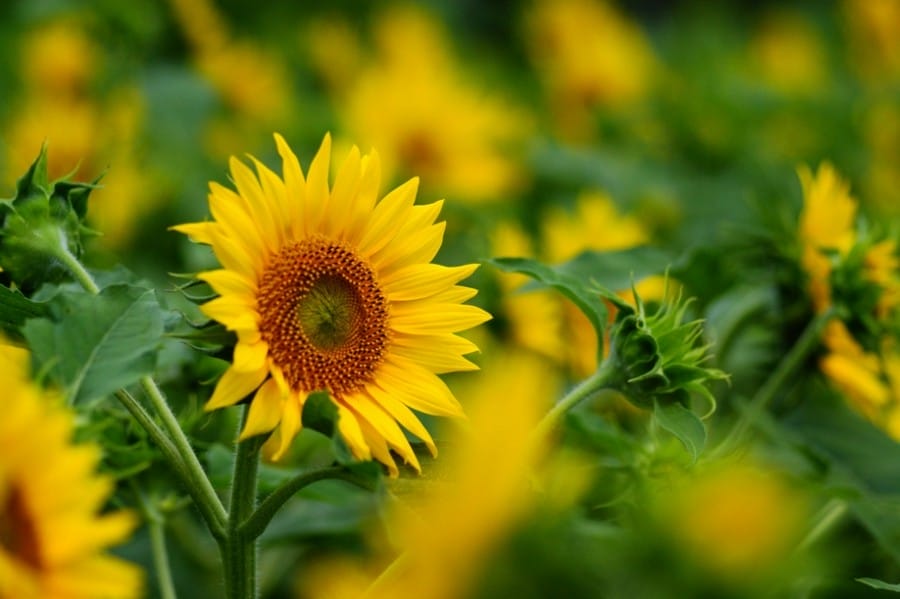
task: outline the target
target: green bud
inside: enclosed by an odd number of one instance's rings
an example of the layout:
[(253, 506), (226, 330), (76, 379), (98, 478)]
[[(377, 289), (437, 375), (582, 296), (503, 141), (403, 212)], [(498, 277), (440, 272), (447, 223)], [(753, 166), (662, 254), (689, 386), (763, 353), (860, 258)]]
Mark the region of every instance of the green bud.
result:
[(612, 373), (611, 386), (621, 391), (636, 405), (643, 408), (651, 408), (654, 404), (665, 405), (678, 403), (686, 406), (692, 393), (702, 394), (714, 407), (715, 401), (705, 385), (710, 381), (728, 378), (721, 370), (701, 366), (708, 358), (708, 345), (699, 344), (702, 333), (702, 324), (700, 320), (684, 321), (689, 302), (678, 298), (671, 302), (664, 300), (655, 312), (649, 314), (635, 291), (636, 307), (621, 305), (611, 332), (607, 371)]
[(8, 278), (21, 288), (33, 289), (45, 282), (54, 282), (64, 278), (67, 271), (60, 260), (66, 255), (78, 257), (82, 254), (82, 237), (96, 233), (83, 225), (89, 193), (97, 187), (96, 183), (71, 182), (70, 175), (52, 182), (48, 180), (46, 146), (42, 146), (39, 156), (17, 183), (15, 196), (10, 199), (0, 199), (0, 265)]

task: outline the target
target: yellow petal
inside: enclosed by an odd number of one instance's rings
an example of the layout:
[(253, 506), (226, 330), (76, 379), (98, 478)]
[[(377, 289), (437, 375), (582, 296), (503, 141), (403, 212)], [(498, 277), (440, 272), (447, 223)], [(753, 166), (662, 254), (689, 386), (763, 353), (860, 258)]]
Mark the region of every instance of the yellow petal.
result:
[(411, 408), (423, 413), (440, 416), (457, 417), (461, 418), (465, 416), (461, 406), (444, 382), (434, 374), (408, 360), (392, 355), (389, 360), (385, 360), (380, 366), (376, 375), (377, 386), (392, 395)]
[[(460, 338), (453, 335), (434, 335), (417, 337), (403, 336), (401, 341), (394, 339), (391, 351), (395, 354), (412, 361), (432, 372), (439, 374), (452, 372), (477, 370), (478, 366), (463, 357), (463, 352), (459, 351), (459, 345), (455, 345), (453, 341)], [(465, 350), (472, 351), (467, 345)]]
[(209, 222), (198, 222), (196, 223), (187, 223), (170, 227), (170, 229), (186, 235), (195, 242), (209, 245), (212, 244), (212, 237), (210, 231), (210, 227), (215, 225)]
[(208, 411), (233, 405), (240, 401), (260, 385), (268, 373), (268, 369), (264, 367), (254, 372), (246, 372), (230, 367), (225, 372), (220, 379), (210, 399), (203, 408)]
[(372, 212), (358, 246), (360, 253), (367, 256), (371, 255), (386, 245), (401, 226), (413, 205), (418, 188), (418, 178), (413, 178), (391, 191), (377, 204)]
[(399, 302), (392, 307), (392, 312), (389, 323), (391, 328), (400, 332), (414, 334), (427, 334), (454, 333), (468, 329), (483, 323), (490, 319), (491, 315), (482, 309), (475, 306), (462, 304), (429, 304), (426, 299), (420, 302)]
[(369, 385), (366, 390), (377, 403), (393, 418), (414, 435), (424, 442), (433, 456), (437, 456), (437, 449), (433, 440), (428, 431), (416, 416), (408, 407), (393, 396), (375, 385)]
[(245, 210), (251, 222), (258, 228), (263, 242), (271, 253), (280, 246), (279, 227), (272, 214), (269, 206), (271, 202), (270, 198), (264, 196), (260, 183), (249, 167), (234, 157), (230, 158), (229, 164), (234, 183), (243, 202)]
[(257, 289), (255, 282), (236, 272), (224, 269), (203, 272), (198, 274), (197, 278), (209, 284), (215, 292), (222, 296), (229, 295), (234, 295), (251, 297), (255, 296)]
[(306, 185), (302, 169), (296, 156), (280, 134), (275, 133), (274, 136), (278, 152), (282, 159), (282, 170), (284, 178), (286, 195), (285, 202), (287, 221), (291, 227), (290, 233), (295, 238), (299, 238), (304, 231), (304, 208), (306, 193)]
[(335, 401), (338, 411), (338, 428), (343, 438), (354, 457), (362, 460), (371, 459), (371, 450), (366, 442), (355, 415), (345, 406), (339, 401)]
[(341, 238), (354, 214), (354, 204), (357, 198), (361, 172), (360, 167), (361, 160), (358, 148), (353, 146), (337, 173), (331, 193), (331, 199), (326, 220), (323, 224), (323, 234)]
[(261, 340), (260, 342), (252, 344), (238, 342), (235, 346), (233, 358), (233, 366), (236, 370), (243, 371), (256, 371), (266, 366), (266, 359), (268, 356), (268, 344)]
[(399, 475), (399, 471), (385, 439), (367, 422), (363, 419), (359, 418), (359, 426), (366, 443), (370, 449), (372, 457), (386, 466), (390, 477), (395, 478)]
[(377, 435), (382, 438), (410, 464), (420, 473), (421, 469), (415, 453), (395, 420), (376, 402), (364, 393), (358, 393), (344, 399), (346, 402), (357, 415), (360, 423), (364, 421), (369, 424)]
[(326, 134), (319, 149), (310, 164), (306, 186), (306, 201), (305, 221), (307, 234), (313, 234), (319, 231), (324, 217), (328, 210), (330, 192), (328, 184), (331, 152), (331, 139), (330, 134)]
[(263, 453), (273, 461), (281, 459), (284, 455), (301, 428), (301, 414), (302, 402), (305, 398), (289, 395), (283, 403), (280, 423), (275, 432), (266, 442), (263, 447)]
[(274, 378), (269, 378), (258, 390), (251, 402), (246, 422), (238, 440), (240, 441), (252, 436), (272, 431), (281, 421), (285, 401), (285, 397)]
[(201, 311), (211, 318), (223, 324), (230, 330), (245, 330), (258, 328), (258, 314), (254, 306), (249, 304), (248, 298), (230, 295), (214, 299), (200, 306)]
[(429, 263), (423, 264), (413, 264), (383, 277), (381, 281), (382, 287), (392, 301), (411, 300), (424, 298), (445, 290), (461, 280), (468, 277), (478, 268), (479, 264), (471, 264), (454, 267), (450, 267)]

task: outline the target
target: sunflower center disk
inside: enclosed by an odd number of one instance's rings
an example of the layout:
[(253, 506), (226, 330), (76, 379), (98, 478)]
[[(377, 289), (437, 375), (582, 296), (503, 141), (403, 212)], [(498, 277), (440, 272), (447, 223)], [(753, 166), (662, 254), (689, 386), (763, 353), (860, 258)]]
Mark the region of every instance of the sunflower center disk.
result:
[(22, 494), (17, 488), (13, 487), (7, 493), (5, 498), (0, 497), (0, 549), (14, 556), (23, 562), (35, 568), (40, 567), (41, 563), (37, 534)]
[(258, 294), (261, 336), (268, 343), (271, 357), (284, 373), (287, 381), (293, 389), (305, 392), (326, 389), (337, 396), (355, 391), (371, 380), (386, 351), (388, 343), (388, 309), (387, 302), (371, 268), (347, 246), (324, 238), (314, 237), (285, 247), (272, 259), (261, 277)]

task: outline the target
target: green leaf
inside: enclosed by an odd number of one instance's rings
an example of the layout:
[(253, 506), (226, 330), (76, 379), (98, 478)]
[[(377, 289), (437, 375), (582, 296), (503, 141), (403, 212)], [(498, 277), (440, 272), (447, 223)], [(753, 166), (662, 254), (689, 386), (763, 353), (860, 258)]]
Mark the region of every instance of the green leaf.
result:
[(659, 425), (679, 439), (687, 451), (691, 455), (692, 461), (696, 461), (706, 442), (706, 429), (700, 418), (693, 412), (679, 403), (660, 404), (659, 402), (654, 402), (654, 414)]
[(162, 311), (152, 290), (129, 285), (113, 285), (102, 290), (99, 295), (80, 293), (61, 294), (49, 303), (52, 317), (28, 320), (22, 330), (40, 369), (47, 369), (56, 382), (65, 389), (70, 401), (86, 401), (102, 397), (133, 383), (140, 377), (153, 371), (156, 359), (156, 350), (163, 333)]
[(309, 395), (304, 403), (301, 417), (302, 427), (318, 432), (332, 440), (332, 446), (337, 462), (344, 464), (354, 463), (354, 459), (340, 434), (337, 423), (339, 416), (337, 407), (325, 391), (319, 391)]
[(19, 292), (0, 285), (0, 330), (9, 337), (21, 338), (20, 330), (27, 319), (45, 316), (49, 312), (46, 305), (29, 299)]
[(544, 286), (554, 288), (575, 303), (590, 321), (598, 336), (602, 338), (606, 327), (608, 311), (602, 297), (590, 282), (584, 279), (580, 279), (558, 267), (552, 267), (529, 258), (493, 258), (487, 262), (504, 272), (525, 274), (533, 278)]
[(894, 584), (871, 578), (856, 578), (855, 580), (859, 582), (875, 589), (896, 592), (900, 592), (900, 584)]

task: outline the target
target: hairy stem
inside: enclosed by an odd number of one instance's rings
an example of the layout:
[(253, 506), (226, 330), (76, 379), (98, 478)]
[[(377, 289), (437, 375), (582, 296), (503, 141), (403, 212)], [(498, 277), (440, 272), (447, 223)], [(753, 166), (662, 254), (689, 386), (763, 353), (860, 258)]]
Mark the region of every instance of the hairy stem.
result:
[(557, 426), (561, 418), (570, 410), (579, 403), (608, 387), (614, 375), (612, 360), (605, 360), (599, 367), (597, 371), (577, 385), (549, 410), (538, 424), (534, 432), (535, 438), (544, 438)]

